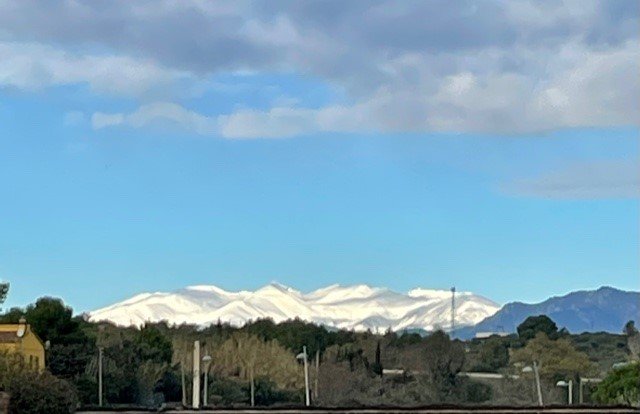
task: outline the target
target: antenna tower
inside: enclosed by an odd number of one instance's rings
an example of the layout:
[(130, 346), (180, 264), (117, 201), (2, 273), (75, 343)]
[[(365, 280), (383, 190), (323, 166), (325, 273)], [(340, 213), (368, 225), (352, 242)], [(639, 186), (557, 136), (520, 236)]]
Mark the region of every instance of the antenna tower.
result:
[(452, 334), (455, 329), (455, 291), (456, 291), (455, 287), (452, 287), (451, 290), (452, 295), (451, 300), (451, 330)]

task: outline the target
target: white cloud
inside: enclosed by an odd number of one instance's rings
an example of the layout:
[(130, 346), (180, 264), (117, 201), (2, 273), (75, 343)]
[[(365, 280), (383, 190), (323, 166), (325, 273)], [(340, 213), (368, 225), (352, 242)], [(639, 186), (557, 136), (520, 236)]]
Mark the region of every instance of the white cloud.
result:
[(108, 127), (120, 125), (124, 123), (125, 119), (124, 115), (120, 113), (113, 114), (97, 112), (92, 115), (91, 119), (92, 127), (95, 129), (100, 129)]
[[(517, 134), (571, 127), (638, 125), (640, 109), (638, 26), (639, 9), (636, 0), (543, 2), (462, 1), (396, 2), (253, 2), (151, 1), (116, 1), (100, 6), (93, 2), (24, 1), (4, 7), (0, 19), (0, 42), (0, 85), (28, 89), (84, 83), (93, 91), (135, 97), (141, 105), (158, 100), (170, 101), (190, 96), (188, 91), (200, 90), (203, 80), (220, 73), (286, 73), (318, 79), (345, 93), (347, 104), (333, 102), (319, 109), (279, 103), (265, 110), (245, 109), (219, 117), (220, 132), (228, 137), (280, 137), (323, 131), (431, 132), (439, 131)], [(195, 113), (185, 113), (176, 108), (141, 108), (141, 113), (126, 123), (135, 127), (149, 123), (146, 117), (170, 119), (196, 133), (212, 133), (209, 117)]]
[(266, 111), (243, 110), (229, 115), (220, 116), (219, 121), (221, 135), (227, 138), (284, 138), (313, 132), (318, 130), (315, 111), (307, 109), (287, 108), (276, 107)]
[(528, 197), (560, 199), (589, 199), (612, 198), (640, 198), (640, 160), (631, 161), (626, 160), (618, 161), (604, 161), (583, 163), (570, 165), (535, 177), (517, 180), (504, 186), (504, 190), (509, 194)]
[[(206, 116), (173, 104), (143, 105), (134, 113), (127, 116), (127, 124), (136, 128), (149, 124), (151, 119), (164, 118), (185, 129), (200, 134), (218, 134), (226, 138), (284, 138), (320, 132), (421, 132), (425, 131), (512, 134), (539, 132), (568, 127), (587, 127), (607, 125), (634, 125), (640, 122), (639, 108), (640, 87), (636, 78), (640, 53), (633, 42), (626, 42), (616, 50), (590, 51), (577, 44), (561, 49), (553, 68), (546, 68), (553, 75), (542, 81), (518, 72), (463, 71), (440, 77), (432, 76), (431, 58), (416, 56), (401, 57), (387, 64), (386, 72), (398, 74), (411, 72), (416, 81), (408, 83), (400, 74), (350, 105), (329, 105), (318, 108), (305, 108), (296, 105), (296, 101), (283, 100), (276, 106), (265, 110), (241, 109), (229, 114)], [(473, 64), (487, 59), (487, 51), (466, 58)], [(499, 59), (502, 52), (493, 58)]]
[(97, 112), (92, 115), (92, 125), (94, 129), (101, 129), (114, 126), (125, 125), (135, 128), (140, 128), (151, 125), (163, 125), (176, 126), (183, 130), (189, 131), (198, 134), (211, 134), (217, 132), (217, 124), (215, 119), (190, 111), (179, 105), (167, 102), (157, 102), (149, 104), (143, 105), (133, 112), (128, 114), (118, 113), (103, 113)]
[(166, 68), (147, 60), (118, 55), (78, 54), (39, 44), (0, 41), (0, 87), (6, 86), (29, 90), (41, 89), (47, 87), (80, 84), (87, 84), (94, 92), (128, 96), (139, 96), (144, 94), (161, 92), (161, 88), (169, 88), (181, 81), (190, 77), (186, 72)]
[[(263, 111), (242, 111), (223, 118), (225, 134), (231, 136), (275, 136), (279, 133), (289, 136), (320, 131), (359, 132), (419, 132), (426, 131), (512, 134), (540, 132), (569, 127), (587, 127), (607, 125), (637, 125), (640, 121), (640, 87), (636, 76), (640, 69), (640, 51), (632, 41), (615, 50), (595, 52), (573, 45), (559, 52), (559, 62), (548, 79), (542, 80), (516, 72), (484, 72), (473, 73), (466, 70), (438, 78), (431, 75), (430, 59), (415, 57), (390, 63), (387, 70), (399, 73), (411, 71), (418, 81), (407, 84), (401, 75), (367, 95), (361, 96), (359, 101), (351, 105), (331, 105), (318, 109), (278, 107)], [(469, 60), (481, 61), (487, 57), (482, 53)]]

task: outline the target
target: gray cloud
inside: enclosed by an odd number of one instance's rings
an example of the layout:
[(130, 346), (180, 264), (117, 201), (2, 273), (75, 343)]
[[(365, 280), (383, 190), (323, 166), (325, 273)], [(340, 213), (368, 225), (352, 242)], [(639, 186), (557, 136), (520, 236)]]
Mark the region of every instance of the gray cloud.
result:
[(134, 96), (161, 90), (190, 77), (189, 73), (164, 67), (149, 60), (139, 59), (121, 55), (69, 52), (49, 46), (36, 43), (6, 42), (0, 41), (0, 86), (8, 86), (23, 89), (38, 89), (46, 87), (86, 83), (94, 92)]
[(590, 199), (613, 198), (640, 198), (640, 160), (632, 161), (622, 160), (620, 161), (604, 161), (575, 164), (531, 178), (518, 180), (506, 185), (503, 189), (506, 193), (518, 196), (559, 199)]
[[(226, 114), (221, 130), (234, 137), (276, 136), (280, 131), (295, 135), (318, 131), (445, 131), (517, 134), (569, 127), (633, 125), (639, 124), (639, 3), (634, 0), (608, 1), (420, 1), (305, 1), (233, 2), (175, 1), (16, 1), (0, 0), (0, 43), (1, 61), (13, 62), (22, 55), (23, 69), (0, 63), (0, 84), (26, 88), (76, 82), (90, 84), (95, 91), (138, 96), (143, 106), (149, 103), (149, 91), (170, 89), (177, 82), (196, 82), (216, 74), (242, 71), (293, 72), (318, 78), (345, 91), (349, 102), (318, 109), (290, 107)], [(25, 44), (34, 49), (30, 61), (19, 46)], [(33, 59), (43, 53), (43, 64)], [(256, 125), (243, 125), (254, 120)]]

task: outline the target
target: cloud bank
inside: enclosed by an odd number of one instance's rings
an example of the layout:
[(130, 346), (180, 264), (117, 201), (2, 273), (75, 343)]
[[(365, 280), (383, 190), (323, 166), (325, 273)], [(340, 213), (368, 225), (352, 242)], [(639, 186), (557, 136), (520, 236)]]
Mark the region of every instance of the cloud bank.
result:
[[(230, 138), (279, 138), (319, 132), (427, 132), (436, 131), (511, 134), (524, 134), (563, 128), (639, 125), (640, 93), (639, 3), (635, 0), (608, 2), (588, 1), (455, 1), (354, 2), (332, 1), (206, 2), (194, 0), (175, 1), (103, 2), (72, 0), (61, 2), (25, 0), (18, 2), (0, 0), (0, 86), (27, 90), (73, 84), (86, 84), (94, 93), (130, 97), (140, 105), (133, 113), (105, 114), (97, 107), (91, 121), (95, 128), (123, 126), (140, 127), (164, 119), (193, 133), (219, 135)], [(196, 112), (184, 97), (184, 89), (194, 88), (217, 75), (239, 73), (293, 73), (319, 80), (344, 92), (345, 99), (318, 107), (295, 105), (237, 109), (228, 113), (210, 114), (200, 106)]]

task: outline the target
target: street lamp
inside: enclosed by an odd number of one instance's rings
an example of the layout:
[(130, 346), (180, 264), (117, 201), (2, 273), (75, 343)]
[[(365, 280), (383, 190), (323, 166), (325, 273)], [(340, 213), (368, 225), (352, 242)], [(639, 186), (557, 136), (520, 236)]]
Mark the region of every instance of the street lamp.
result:
[(99, 346), (98, 351), (99, 351), (98, 356), (98, 403), (99, 407), (103, 407), (103, 348)]
[(579, 404), (583, 404), (584, 402), (584, 392), (583, 388), (585, 383), (597, 383), (602, 382), (602, 379), (596, 378), (586, 378), (580, 377), (579, 380)]
[(538, 402), (540, 406), (543, 406), (543, 400), (542, 395), (539, 375), (538, 371), (537, 362), (533, 360), (533, 367), (529, 366), (525, 366), (522, 370), (523, 373), (528, 373), (533, 372), (535, 380), (536, 390), (537, 390)]
[(568, 382), (561, 380), (556, 383), (556, 386), (561, 387), (567, 387), (568, 395), (568, 404), (572, 406), (573, 400), (573, 396), (572, 398), (573, 390), (573, 382), (574, 381), (570, 380)]
[[(103, 354), (104, 350), (103, 346), (98, 346), (98, 404), (101, 408), (103, 405)], [(98, 340), (100, 340), (106, 328), (104, 324), (100, 324), (98, 327)]]
[(308, 360), (307, 355), (306, 346), (303, 346), (303, 352), (297, 355), (296, 358), (298, 359), (302, 359), (304, 363), (305, 385), (305, 404), (306, 406), (310, 406), (310, 394), (309, 385), (308, 364)]
[(207, 355), (203, 356), (202, 361), (205, 365), (204, 380), (204, 397), (203, 406), (207, 407), (208, 403), (208, 375), (209, 369), (212, 359), (211, 355)]

